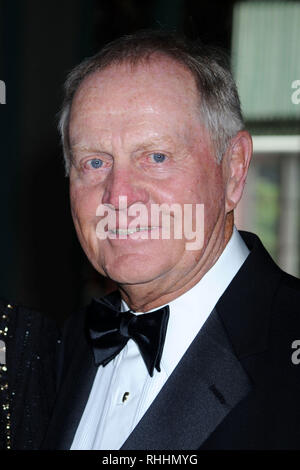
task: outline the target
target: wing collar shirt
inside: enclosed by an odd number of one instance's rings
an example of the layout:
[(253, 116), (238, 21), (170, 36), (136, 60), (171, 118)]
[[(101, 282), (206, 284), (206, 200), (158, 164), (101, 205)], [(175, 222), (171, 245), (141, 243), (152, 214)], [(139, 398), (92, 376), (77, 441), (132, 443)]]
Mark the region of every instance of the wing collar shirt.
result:
[[(91, 391), (70, 450), (116, 450), (120, 449), (162, 388), (210, 314), (221, 296), (248, 256), (249, 251), (235, 227), (233, 233), (223, 252), (214, 265), (194, 287), (179, 297), (169, 303), (170, 313), (164, 348), (161, 360), (161, 373), (155, 369), (153, 377), (149, 375), (136, 343), (131, 338), (121, 352), (109, 363), (105, 367), (99, 366)], [(122, 300), (122, 307), (123, 311), (129, 310), (127, 306)], [(145, 313), (136, 311), (137, 315)]]

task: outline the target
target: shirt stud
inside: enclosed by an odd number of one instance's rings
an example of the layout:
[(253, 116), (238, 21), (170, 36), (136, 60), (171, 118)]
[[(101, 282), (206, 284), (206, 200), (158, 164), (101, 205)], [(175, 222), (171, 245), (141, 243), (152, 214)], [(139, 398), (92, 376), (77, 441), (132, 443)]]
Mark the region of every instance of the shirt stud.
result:
[(125, 392), (122, 398), (122, 402), (124, 403), (128, 400), (129, 394), (129, 392)]

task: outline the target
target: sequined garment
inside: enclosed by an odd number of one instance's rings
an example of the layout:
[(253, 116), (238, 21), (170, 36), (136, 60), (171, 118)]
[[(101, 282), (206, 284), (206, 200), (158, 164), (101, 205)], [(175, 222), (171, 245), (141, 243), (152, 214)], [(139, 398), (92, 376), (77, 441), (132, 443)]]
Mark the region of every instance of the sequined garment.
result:
[(0, 301), (0, 436), (0, 449), (38, 449), (42, 442), (51, 414), (57, 389), (59, 369), (59, 357), (61, 346), (59, 330), (55, 324), (44, 315)]

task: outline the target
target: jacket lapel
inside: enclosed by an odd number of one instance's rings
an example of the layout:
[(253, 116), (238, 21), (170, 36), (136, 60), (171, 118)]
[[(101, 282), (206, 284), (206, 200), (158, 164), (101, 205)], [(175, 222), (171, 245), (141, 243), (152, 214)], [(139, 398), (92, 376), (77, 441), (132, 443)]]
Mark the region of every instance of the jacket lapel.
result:
[(231, 283), (217, 303), (216, 308), (225, 330), (237, 356), (241, 360), (247, 356), (261, 352), (268, 348), (268, 341), (271, 318), (274, 299), (282, 276), (282, 272), (274, 262), (263, 246), (259, 239), (255, 235), (245, 232), (240, 232), (251, 252), (239, 271), (234, 278)]
[(224, 329), (216, 311), (214, 310), (197, 336), (146, 413), (122, 447), (122, 450), (133, 449), (161, 450), (166, 449), (173, 450), (180, 449), (184, 450), (198, 449), (201, 445), (227, 415), (249, 392), (251, 388), (248, 378), (241, 365), (233, 352)]
[(43, 449), (68, 450), (70, 448), (90, 393), (97, 370), (91, 350), (86, 341), (81, 337), (75, 346), (71, 355), (72, 359), (67, 369), (63, 373), (61, 389), (59, 391), (53, 414), (46, 437), (42, 446)]

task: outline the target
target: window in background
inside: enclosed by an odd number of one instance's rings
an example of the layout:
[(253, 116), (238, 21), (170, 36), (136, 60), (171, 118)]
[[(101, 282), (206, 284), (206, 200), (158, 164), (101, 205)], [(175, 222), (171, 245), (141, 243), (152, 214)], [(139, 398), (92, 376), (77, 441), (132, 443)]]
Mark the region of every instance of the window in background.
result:
[(240, 206), (236, 212), (236, 221), (238, 228), (254, 231), (261, 237), (264, 244), (281, 267), (290, 273), (296, 275), (300, 275), (300, 103), (293, 102), (292, 95), (294, 91), (292, 84), (300, 78), (299, 46), (300, 42), (300, 1), (237, 2), (234, 9), (233, 24), (232, 56), (233, 68), (241, 99), (242, 108), (247, 127), (254, 137), (254, 154), (244, 195)]
[(300, 136), (257, 136), (253, 138), (254, 144), (254, 153), (248, 176), (243, 198), (236, 212), (236, 223), (239, 228), (257, 233), (272, 256), (284, 270), (294, 275), (300, 275), (300, 141)]

